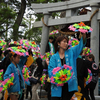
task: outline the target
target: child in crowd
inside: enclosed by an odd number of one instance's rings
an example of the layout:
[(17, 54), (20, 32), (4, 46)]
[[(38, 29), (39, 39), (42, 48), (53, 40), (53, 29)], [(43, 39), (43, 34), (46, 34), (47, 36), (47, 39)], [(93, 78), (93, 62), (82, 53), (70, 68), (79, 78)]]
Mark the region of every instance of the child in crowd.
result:
[(20, 90), (25, 88), (24, 83), (24, 82), (21, 70), (18, 64), (20, 60), (20, 55), (14, 54), (13, 54), (12, 58), (11, 63), (8, 67), (4, 75), (4, 80), (8, 78), (11, 73), (14, 73), (14, 82), (13, 80), (14, 84), (15, 85), (13, 85), (8, 88), (8, 92), (10, 96), (11, 100), (18, 100), (20, 92)]

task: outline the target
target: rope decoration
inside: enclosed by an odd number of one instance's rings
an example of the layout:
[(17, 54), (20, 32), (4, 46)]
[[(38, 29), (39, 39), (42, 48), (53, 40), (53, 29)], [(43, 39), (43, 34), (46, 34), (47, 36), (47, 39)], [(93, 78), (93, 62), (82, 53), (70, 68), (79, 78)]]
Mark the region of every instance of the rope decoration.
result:
[[(54, 26), (52, 26), (56, 29), (54, 30), (58, 30), (59, 33), (63, 34), (72, 35), (78, 32), (65, 32), (61, 31)], [(45, 26), (48, 27), (49, 27), (46, 23), (45, 25), (44, 18), (42, 16), (42, 21)]]
[(95, 10), (93, 14), (91, 16), (89, 21), (91, 21), (93, 17), (99, 10), (98, 8), (97, 10)]

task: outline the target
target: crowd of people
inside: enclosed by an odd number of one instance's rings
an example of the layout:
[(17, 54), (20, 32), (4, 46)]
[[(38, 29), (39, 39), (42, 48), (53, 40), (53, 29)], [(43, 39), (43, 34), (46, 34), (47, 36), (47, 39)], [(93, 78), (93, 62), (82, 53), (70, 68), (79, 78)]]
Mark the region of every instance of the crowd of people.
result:
[[(33, 59), (33, 54), (31, 49), (28, 50), (28, 52), (29, 56), (21, 56), (9, 50), (5, 50), (4, 55), (0, 49), (0, 56), (4, 57), (3, 58), (0, 64), (0, 69), (3, 69), (3, 80), (7, 79), (11, 73), (14, 73), (14, 80), (13, 82), (14, 84), (4, 91), (2, 91), (2, 96), (1, 100), (24, 100), (24, 95), (26, 92), (26, 96), (25, 99), (28, 99), (28, 94), (30, 91), (31, 100), (40, 100), (37, 90), (41, 85), (41, 83), (40, 79), (45, 72), (46, 76), (46, 79), (45, 84), (43, 87), (47, 93), (47, 96), (48, 100), (91, 100), (95, 100), (94, 92), (98, 79), (99, 68), (97, 64), (95, 62), (95, 58), (93, 54), (90, 54), (87, 56), (86, 57), (84, 53), (88, 51), (84, 51), (83, 53), (83, 47), (85, 47), (86, 41), (86, 34), (83, 34), (83, 35), (80, 40), (79, 44), (74, 47), (69, 48), (68, 43), (69, 40), (68, 37), (64, 36), (54, 37), (50, 36), (47, 44), (45, 52), (52, 52), (55, 54), (54, 55), (48, 58), (44, 61), (46, 63), (43, 63), (43, 61), (38, 55), (37, 53), (36, 58), (35, 62)], [(70, 80), (71, 80), (70, 83), (66, 83), (62, 86), (57, 86), (56, 84), (52, 84), (50, 81), (51, 76), (52, 78), (52, 74), (51, 74), (53, 69), (59, 66), (60, 67), (64, 65), (65, 64), (71, 66), (73, 70), (73, 75)], [(28, 81), (26, 81), (23, 79), (22, 70), (25, 64), (30, 71), (30, 76)], [(89, 69), (90, 70), (92, 74), (92, 78), (90, 82), (87, 85), (86, 82), (87, 78), (89, 73), (88, 70)], [(26, 90), (25, 92), (25, 88), (26, 86)], [(77, 98), (81, 97), (80, 98), (80, 99)]]

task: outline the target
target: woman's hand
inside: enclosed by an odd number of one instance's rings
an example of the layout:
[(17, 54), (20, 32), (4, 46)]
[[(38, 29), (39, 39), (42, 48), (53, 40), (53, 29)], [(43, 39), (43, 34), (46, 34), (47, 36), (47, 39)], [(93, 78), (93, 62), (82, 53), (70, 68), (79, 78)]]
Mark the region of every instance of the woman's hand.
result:
[(2, 58), (4, 58), (4, 54), (2, 54)]
[(83, 33), (83, 43), (85, 43), (86, 37), (86, 33)]

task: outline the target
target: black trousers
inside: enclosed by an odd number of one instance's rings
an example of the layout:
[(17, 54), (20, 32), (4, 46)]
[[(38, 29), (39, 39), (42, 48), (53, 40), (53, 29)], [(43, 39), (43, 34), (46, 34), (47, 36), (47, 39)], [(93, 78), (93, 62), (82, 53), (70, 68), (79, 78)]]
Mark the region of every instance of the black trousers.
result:
[[(94, 91), (96, 86), (96, 83), (93, 83), (93, 82), (90, 83), (85, 87), (85, 92), (86, 94), (85, 95), (86, 100), (95, 100)], [(89, 94), (90, 94), (90, 97), (89, 97)], [(91, 97), (91, 98), (90, 98)]]
[(26, 95), (26, 99), (28, 99), (28, 94), (30, 91), (31, 99), (32, 97), (32, 86), (28, 86), (27, 84)]
[(47, 94), (48, 100), (51, 100), (51, 85), (50, 82), (48, 86), (48, 90)]
[[(86, 98), (86, 100), (95, 100), (95, 96), (94, 96), (94, 89), (91, 88), (86, 88), (86, 97), (85, 98)], [(89, 94), (90, 94), (90, 97), (89, 97)], [(90, 97), (92, 97), (90, 98)]]
[(68, 89), (68, 84), (67, 83), (63, 85), (65, 86), (62, 87), (62, 97), (51, 97), (51, 100), (70, 100), (72, 97), (75, 91), (69, 92)]

